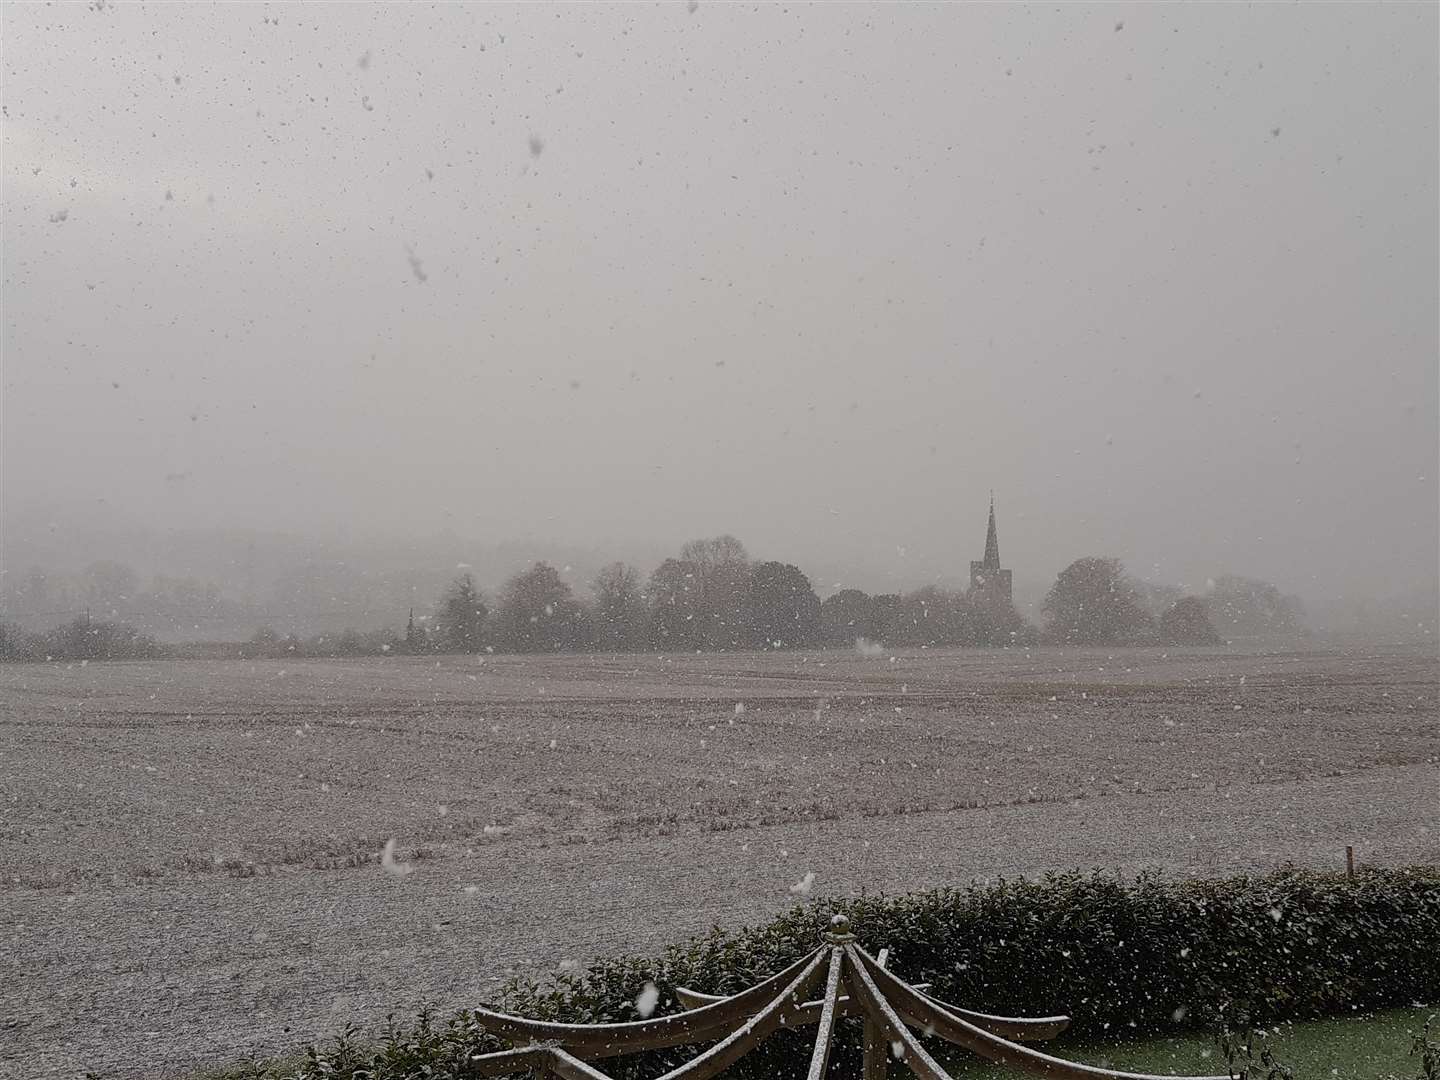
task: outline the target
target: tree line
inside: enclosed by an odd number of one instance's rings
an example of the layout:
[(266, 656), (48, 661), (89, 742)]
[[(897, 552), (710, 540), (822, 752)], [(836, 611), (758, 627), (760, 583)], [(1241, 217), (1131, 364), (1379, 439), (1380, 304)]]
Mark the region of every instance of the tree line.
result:
[(1228, 574), (1208, 583), (1204, 595), (1185, 595), (1179, 590), (1152, 585), (1129, 577), (1118, 558), (1087, 557), (1076, 560), (1061, 571), (1045, 598), (1041, 609), (1046, 621), (1044, 639), (1052, 643), (1082, 645), (1137, 644), (1208, 645), (1235, 638), (1293, 636), (1305, 633), (1300, 602), (1267, 582)]
[(614, 561), (599, 572), (582, 598), (550, 564), (540, 561), (510, 579), (489, 599), (467, 573), (454, 580), (432, 615), (410, 616), (403, 633), (329, 635), (303, 640), (263, 632), (246, 645), (252, 655), (335, 655), (505, 652), (509, 653), (764, 650), (835, 647), (861, 648), (1030, 645), (1042, 643), (1081, 645), (1134, 644), (1207, 645), (1232, 637), (1299, 633), (1300, 604), (1268, 583), (1230, 575), (1213, 581), (1204, 596), (1191, 596), (1131, 579), (1118, 559), (1099, 557), (1080, 558), (1061, 572), (1042, 605), (1043, 627), (1025, 622), (1010, 603), (998, 604), (971, 591), (927, 586), (904, 594), (840, 590), (821, 602), (806, 574), (790, 563), (751, 560), (741, 542), (729, 535), (690, 542), (644, 579), (633, 566)]
[[(302, 637), (262, 629), (238, 648), (243, 657), (513, 653), (756, 650), (833, 647), (859, 648), (1028, 645), (1219, 644), (1226, 638), (1300, 633), (1300, 604), (1268, 583), (1232, 576), (1212, 581), (1202, 597), (1133, 580), (1116, 558), (1080, 558), (1061, 571), (1041, 606), (1042, 627), (1025, 622), (1012, 606), (968, 591), (928, 586), (903, 594), (841, 590), (821, 601), (806, 574), (790, 563), (751, 560), (742, 542), (729, 535), (692, 541), (643, 579), (636, 568), (618, 561), (601, 568), (584, 597), (550, 563), (538, 562), (509, 579), (492, 598), (485, 596), (468, 573), (453, 580), (433, 613), (409, 614), (404, 630), (347, 631)], [(39, 635), (0, 623), (0, 660), (150, 659), (177, 652), (123, 623), (84, 617)]]
[(643, 580), (635, 568), (619, 561), (603, 568), (593, 581), (589, 598), (577, 598), (568, 583), (548, 564), (538, 563), (504, 584), (491, 611), (468, 575), (456, 580), (444, 598), (432, 628), (411, 621), (399, 646), (408, 651), (431, 649), (462, 652), (661, 651), (772, 650), (856, 645), (857, 640), (898, 644), (1006, 644), (1024, 625), (1012, 608), (997, 610), (964, 593), (951, 593), (931, 587), (909, 594), (870, 595), (852, 588), (820, 600), (807, 576), (795, 565), (774, 561), (751, 561), (742, 543), (730, 535), (690, 542)]
[(169, 655), (169, 650), (155, 639), (126, 623), (112, 620), (93, 620), (88, 616), (80, 616), (43, 633), (29, 632), (8, 623), (0, 622), (0, 661), (89, 660), (118, 660), (157, 659)]

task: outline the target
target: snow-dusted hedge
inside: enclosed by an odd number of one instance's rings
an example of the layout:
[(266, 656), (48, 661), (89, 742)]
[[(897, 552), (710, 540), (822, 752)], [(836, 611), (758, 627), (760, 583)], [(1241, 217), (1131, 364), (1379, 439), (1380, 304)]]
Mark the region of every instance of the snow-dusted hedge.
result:
[[(844, 911), (864, 948), (891, 948), (891, 968), (908, 981), (930, 981), (932, 995), (983, 1011), (1017, 1014), (1069, 1013), (1076, 1034), (1090, 1038), (1213, 1026), (1222, 1007), (1248, 1014), (1256, 1023), (1350, 1013), (1388, 1006), (1440, 1002), (1440, 868), (1362, 869), (1354, 878), (1289, 869), (1261, 876), (1175, 882), (1147, 875), (1131, 881), (1104, 874), (1073, 874), (797, 907), (765, 927), (713, 933), (672, 947), (658, 957), (617, 957), (542, 982), (517, 980), (506, 985), (490, 1003), (507, 1012), (578, 1023), (637, 1019), (634, 1002), (649, 981), (660, 989), (659, 1013), (675, 1011), (674, 986), (726, 994), (745, 989), (814, 948), (831, 913)], [(499, 1046), (464, 1013), (443, 1024), (426, 1015), (423, 1023), (396, 1030), (382, 1049), (361, 1051), (353, 1042), (280, 1074), (297, 1080), (464, 1076), (468, 1055)], [(781, 1033), (727, 1075), (802, 1075), (810, 1040)], [(634, 1059), (608, 1059), (604, 1066), (613, 1076), (651, 1076), (697, 1051), (680, 1047)], [(859, 1026), (847, 1020), (840, 1056), (855, 1056)]]
[(630, 1002), (648, 979), (665, 991), (677, 984), (717, 993), (736, 993), (814, 948), (830, 913), (844, 911), (865, 948), (891, 948), (891, 968), (908, 981), (931, 981), (934, 996), (994, 1013), (1070, 1013), (1077, 1033), (1102, 1036), (1106, 1031), (1159, 1031), (1206, 1022), (1223, 1001), (1245, 1006), (1257, 1022), (1333, 1015), (1392, 1005), (1440, 1001), (1440, 868), (1363, 869), (1353, 877), (1289, 869), (1261, 876), (1173, 882), (1149, 875), (1128, 881), (1106, 874), (1073, 874), (798, 907), (766, 927), (712, 934), (670, 949), (658, 959), (624, 958), (603, 962), (544, 986), (514, 982), (501, 994), (506, 1009), (580, 1021), (632, 1019)]

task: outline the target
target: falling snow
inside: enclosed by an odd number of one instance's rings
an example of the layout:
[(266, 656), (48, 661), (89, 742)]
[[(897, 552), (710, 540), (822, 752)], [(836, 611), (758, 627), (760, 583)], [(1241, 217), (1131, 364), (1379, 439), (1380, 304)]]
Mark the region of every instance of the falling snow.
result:
[(634, 1002), (636, 1011), (641, 1018), (648, 1018), (654, 1014), (659, 1002), (659, 990), (653, 982), (647, 982)]
[(398, 862), (395, 857), (395, 841), (393, 838), (386, 841), (381, 854), (381, 865), (386, 872), (395, 877), (402, 878), (412, 873), (414, 868), (410, 865)]

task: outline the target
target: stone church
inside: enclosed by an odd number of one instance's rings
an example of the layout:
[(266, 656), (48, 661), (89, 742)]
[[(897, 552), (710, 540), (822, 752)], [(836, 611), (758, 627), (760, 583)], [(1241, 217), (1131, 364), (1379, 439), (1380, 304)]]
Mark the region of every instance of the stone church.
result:
[(993, 495), (993, 491), (991, 496), (987, 532), (983, 559), (970, 562), (970, 597), (987, 607), (1002, 608), (1012, 608), (1012, 571), (1001, 567)]

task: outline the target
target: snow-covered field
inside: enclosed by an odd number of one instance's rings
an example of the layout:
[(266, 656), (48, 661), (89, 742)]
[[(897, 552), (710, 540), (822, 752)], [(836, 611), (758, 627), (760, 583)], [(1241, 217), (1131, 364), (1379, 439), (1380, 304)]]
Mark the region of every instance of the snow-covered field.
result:
[(808, 897), (900, 890), (1079, 866), (1219, 875), (1292, 862), (1341, 868), (1347, 842), (1364, 862), (1440, 861), (1440, 662), (1423, 652), (1319, 653), (1044, 649), (1008, 652), (407, 659), (279, 662), (178, 662), (0, 667), (0, 968), (0, 1076), (179, 1076), (256, 1051), (279, 1052), (355, 1020), (370, 1026), (424, 998), (459, 1007), (514, 969), (541, 970), (603, 952), (652, 949), (690, 932), (760, 920)]

